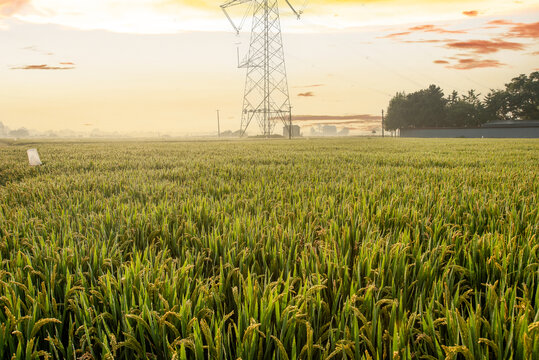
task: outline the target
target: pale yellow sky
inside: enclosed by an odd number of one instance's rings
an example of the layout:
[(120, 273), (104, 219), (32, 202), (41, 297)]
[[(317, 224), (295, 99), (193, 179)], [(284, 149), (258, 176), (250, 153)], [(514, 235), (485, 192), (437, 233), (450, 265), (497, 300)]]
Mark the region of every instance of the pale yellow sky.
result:
[[(0, 0), (0, 121), (12, 128), (91, 130), (97, 128), (108, 131), (153, 131), (167, 133), (191, 133), (215, 131), (215, 109), (221, 109), (223, 129), (238, 129), (245, 73), (236, 67), (236, 46), (246, 53), (250, 26), (248, 22), (238, 38), (220, 11), (219, 1), (169, 0)], [(490, 88), (500, 88), (513, 77), (539, 68), (539, 0), (429, 1), (382, 0), (376, 1), (330, 1), (312, 0), (307, 2), (302, 20), (295, 20), (283, 0), (281, 15), (293, 112), (298, 115), (378, 115), (395, 92), (416, 90), (435, 82), (448, 93), (452, 90), (465, 91), (474, 88), (485, 95)], [(243, 10), (239, 7), (233, 11), (240, 17)], [(303, 9), (303, 1), (292, 2)]]

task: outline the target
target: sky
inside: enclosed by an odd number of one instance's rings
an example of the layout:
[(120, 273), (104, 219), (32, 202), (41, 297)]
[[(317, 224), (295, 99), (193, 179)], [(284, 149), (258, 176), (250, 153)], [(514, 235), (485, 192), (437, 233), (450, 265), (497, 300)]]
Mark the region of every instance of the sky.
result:
[[(248, 50), (250, 18), (246, 16), (241, 33), (237, 36), (219, 6), (223, 1), (200, 0), (0, 0), (0, 121), (12, 129), (23, 127), (42, 131), (67, 129), (82, 131), (157, 132), (163, 134), (196, 134), (217, 132), (216, 110), (220, 110), (222, 130), (239, 128), (246, 69), (237, 69), (237, 47), (243, 57)], [(514, 77), (539, 70), (539, 0), (290, 0), (303, 16), (298, 20), (284, 1), (280, 0), (281, 20), (291, 102), (295, 122), (305, 127), (332, 123), (358, 131), (369, 131), (380, 127), (380, 114), (394, 94), (399, 91), (412, 92), (436, 83), (448, 94), (452, 91), (466, 92), (473, 88), (484, 96), (492, 89), (501, 88)], [(240, 23), (249, 9), (249, 2), (229, 9), (236, 23)], [(248, 132), (252, 134), (259, 131), (253, 123)]]

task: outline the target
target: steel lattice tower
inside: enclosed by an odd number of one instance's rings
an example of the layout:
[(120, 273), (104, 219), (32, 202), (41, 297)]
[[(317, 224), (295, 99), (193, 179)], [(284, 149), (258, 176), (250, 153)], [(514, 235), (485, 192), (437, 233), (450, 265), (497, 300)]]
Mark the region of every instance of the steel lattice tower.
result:
[[(264, 136), (270, 136), (277, 122), (282, 121), (284, 125), (288, 126), (291, 119), (291, 110), (288, 87), (284, 53), (280, 23), (278, 0), (233, 0), (221, 6), (237, 33), (239, 29), (233, 22), (226, 11), (227, 7), (247, 2), (251, 2), (253, 9), (253, 17), (248, 58), (238, 67), (247, 69), (241, 120), (241, 131), (242, 137), (251, 123), (256, 120)], [(298, 17), (299, 13), (286, 1)]]

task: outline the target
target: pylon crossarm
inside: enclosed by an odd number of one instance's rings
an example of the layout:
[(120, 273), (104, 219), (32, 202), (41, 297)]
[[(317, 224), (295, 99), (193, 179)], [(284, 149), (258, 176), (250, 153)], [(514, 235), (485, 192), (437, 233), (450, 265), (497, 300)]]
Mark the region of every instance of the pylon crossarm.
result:
[[(290, 0), (285, 0), (286, 2), (297, 17), (298, 21), (300, 19), (301, 15), (303, 12), (303, 10), (301, 10), (297, 11), (289, 1)], [(307, 1), (307, 0), (306, 0), (304, 6), (305, 8)]]
[(232, 19), (226, 9), (229, 7), (233, 6), (238, 5), (252, 1), (253, 0), (230, 0), (220, 6), (225, 15), (236, 32), (238, 35), (241, 29), (241, 26), (237, 26)]

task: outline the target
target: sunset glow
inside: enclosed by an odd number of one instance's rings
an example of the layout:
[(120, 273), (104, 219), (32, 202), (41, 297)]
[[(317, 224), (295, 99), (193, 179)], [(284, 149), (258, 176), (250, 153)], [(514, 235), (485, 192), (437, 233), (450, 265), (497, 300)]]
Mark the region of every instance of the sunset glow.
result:
[[(11, 128), (23, 127), (40, 130), (70, 130), (136, 131), (172, 133), (210, 133), (215, 131), (215, 109), (221, 109), (224, 129), (238, 129), (245, 72), (236, 68), (236, 46), (244, 55), (248, 46), (250, 22), (246, 20), (241, 35), (236, 36), (219, 8), (221, 1), (163, 0), (0, 0), (0, 75), (3, 79), (0, 88), (0, 121)], [(435, 83), (447, 92), (474, 89), (483, 94), (494, 88), (500, 88), (513, 77), (539, 69), (539, 0), (508, 1), (504, 0), (463, 1), (389, 0), (358, 1), (352, 0), (291, 1), (304, 14), (299, 22), (283, 0), (281, 10), (291, 101), (297, 121), (310, 125), (322, 122), (315, 117), (325, 115), (329, 120), (351, 115), (358, 129), (375, 129), (381, 111), (397, 91), (413, 91)], [(243, 4), (232, 12), (239, 22), (248, 6)]]

